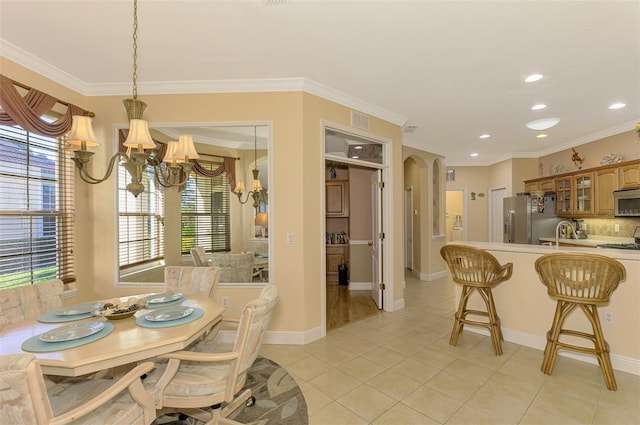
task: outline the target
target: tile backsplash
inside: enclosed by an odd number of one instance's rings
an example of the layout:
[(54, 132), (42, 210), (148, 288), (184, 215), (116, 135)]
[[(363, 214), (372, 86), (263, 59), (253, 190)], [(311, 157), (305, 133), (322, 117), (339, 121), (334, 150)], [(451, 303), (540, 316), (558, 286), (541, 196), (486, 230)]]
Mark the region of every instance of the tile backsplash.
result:
[[(640, 225), (640, 219), (630, 218), (596, 218), (592, 219), (585, 219), (584, 222), (587, 226), (586, 235), (594, 235), (618, 237), (632, 238), (636, 227)], [(615, 225), (619, 224), (619, 231), (615, 232)]]

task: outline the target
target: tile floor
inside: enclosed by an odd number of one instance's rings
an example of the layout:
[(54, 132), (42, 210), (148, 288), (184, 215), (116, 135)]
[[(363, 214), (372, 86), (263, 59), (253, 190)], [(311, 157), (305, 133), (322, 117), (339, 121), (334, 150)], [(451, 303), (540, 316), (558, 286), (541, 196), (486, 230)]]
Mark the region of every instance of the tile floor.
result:
[(619, 389), (616, 393), (607, 390), (598, 366), (560, 357), (551, 377), (540, 373), (542, 351), (504, 342), (502, 356), (493, 355), (489, 337), (466, 331), (460, 336), (457, 348), (448, 345), (454, 309), (454, 286), (447, 278), (429, 282), (418, 280), (407, 274), (406, 308), (397, 312), (381, 314), (329, 332), (326, 338), (306, 345), (263, 345), (262, 354), (285, 367), (302, 387), (308, 407), (310, 425), (349, 424), (399, 425), (460, 424), (640, 424), (640, 376), (615, 371)]

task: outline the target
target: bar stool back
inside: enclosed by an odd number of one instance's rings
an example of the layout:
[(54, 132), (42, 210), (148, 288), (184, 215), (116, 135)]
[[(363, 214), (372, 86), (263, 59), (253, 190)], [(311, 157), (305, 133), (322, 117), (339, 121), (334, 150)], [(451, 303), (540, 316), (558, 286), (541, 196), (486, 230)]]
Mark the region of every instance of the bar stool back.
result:
[[(596, 306), (608, 303), (611, 295), (618, 285), (626, 276), (626, 271), (623, 265), (617, 261), (602, 255), (583, 253), (554, 253), (540, 257), (535, 264), (535, 268), (542, 282), (547, 288), (549, 296), (556, 300), (556, 310), (551, 328), (547, 333), (547, 341), (541, 371), (546, 374), (551, 374), (557, 358), (557, 353), (561, 349), (596, 355), (602, 370), (607, 388), (615, 392), (617, 387), (610, 360), (609, 345), (604, 338)], [(585, 332), (562, 328), (566, 319), (577, 307), (583, 312), (590, 323), (593, 330), (592, 334)], [(594, 348), (579, 346), (559, 339), (564, 336), (585, 338), (593, 343)]]
[[(449, 343), (454, 346), (457, 344), (457, 339), (465, 324), (476, 326), (486, 327), (490, 332), (494, 351), (496, 355), (502, 355), (502, 347), (501, 342), (503, 338), (500, 326), (500, 320), (497, 313), (492, 293), (492, 288), (511, 277), (512, 271), (512, 263), (501, 265), (496, 258), (485, 250), (463, 245), (450, 244), (441, 248), (440, 252), (449, 267), (453, 281), (463, 285), (462, 293)], [(467, 309), (467, 303), (470, 296), (477, 291), (482, 298), (486, 306), (486, 311), (473, 310)], [(486, 317), (489, 321), (480, 321), (467, 318), (468, 315)]]

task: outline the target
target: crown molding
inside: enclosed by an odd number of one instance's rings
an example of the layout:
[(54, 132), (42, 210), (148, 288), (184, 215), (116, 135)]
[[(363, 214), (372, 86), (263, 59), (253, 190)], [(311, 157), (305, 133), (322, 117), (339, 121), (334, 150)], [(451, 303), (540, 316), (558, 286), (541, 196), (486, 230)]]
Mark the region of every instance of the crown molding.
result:
[(87, 91), (87, 84), (68, 73), (40, 59), (9, 42), (0, 38), (0, 55), (24, 67), (85, 96), (88, 96)]
[[(186, 81), (138, 82), (138, 93), (143, 95), (170, 94), (234, 93), (261, 92), (289, 92), (300, 91), (311, 94), (373, 116), (392, 123), (401, 127), (405, 125), (408, 119), (385, 109), (309, 79), (300, 77), (294, 78), (255, 79), (237, 80), (206, 80)], [(71, 75), (0, 38), (0, 51), (3, 56), (19, 64), (85, 96), (100, 96), (129, 95), (131, 88), (131, 83), (116, 83), (94, 84), (84, 82)]]

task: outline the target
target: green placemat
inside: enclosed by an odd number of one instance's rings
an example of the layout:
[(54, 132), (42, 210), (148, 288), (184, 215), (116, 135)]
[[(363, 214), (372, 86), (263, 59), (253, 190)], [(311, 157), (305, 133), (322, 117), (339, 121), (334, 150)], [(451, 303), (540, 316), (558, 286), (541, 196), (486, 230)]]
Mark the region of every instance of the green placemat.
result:
[(150, 321), (144, 318), (144, 314), (136, 318), (136, 324), (139, 326), (149, 328), (163, 328), (182, 325), (196, 320), (204, 315), (204, 312), (201, 308), (193, 307), (194, 310), (193, 313), (188, 316), (179, 319), (167, 321)]
[(60, 315), (53, 312), (48, 312), (43, 314), (38, 317), (38, 321), (45, 323), (58, 323), (67, 322), (85, 319), (93, 316), (91, 312), (87, 313), (72, 315)]
[(21, 347), (23, 351), (34, 352), (47, 352), (60, 351), (84, 345), (102, 338), (108, 335), (112, 332), (114, 327), (112, 323), (105, 322), (105, 327), (100, 331), (92, 335), (81, 338), (75, 340), (58, 342), (45, 342), (40, 340), (38, 335), (30, 338), (23, 343)]

